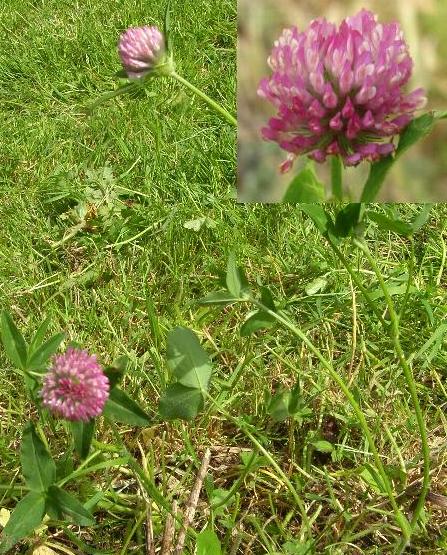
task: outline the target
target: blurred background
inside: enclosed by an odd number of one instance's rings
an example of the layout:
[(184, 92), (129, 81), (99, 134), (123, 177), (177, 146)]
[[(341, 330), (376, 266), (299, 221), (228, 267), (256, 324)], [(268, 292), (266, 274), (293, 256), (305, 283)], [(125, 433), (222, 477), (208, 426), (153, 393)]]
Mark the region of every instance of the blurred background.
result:
[[(239, 126), (238, 173), (238, 202), (280, 202), (288, 184), (308, 158), (302, 157), (296, 161), (290, 173), (281, 176), (277, 168), (287, 155), (276, 143), (264, 142), (260, 136), (260, 129), (275, 112), (274, 107), (257, 96), (256, 92), (259, 80), (270, 73), (267, 62), (273, 43), (280, 35), (284, 27), (296, 25), (300, 31), (304, 30), (312, 19), (323, 16), (339, 25), (342, 19), (357, 12), (363, 7), (377, 13), (381, 22), (400, 21), (414, 62), (413, 76), (408, 86), (408, 92), (420, 86), (427, 90), (428, 102), (426, 109), (447, 110), (447, 43), (446, 36), (447, 14), (447, 0), (407, 0), (403, 2), (391, 2), (387, 0), (356, 1), (312, 0), (301, 2), (294, 0), (239, 0), (238, 9), (238, 118)], [(403, 156), (387, 177), (378, 202), (447, 202), (447, 121), (443, 120), (437, 124), (433, 133)], [(369, 164), (361, 164), (356, 168), (350, 168), (344, 172), (346, 185), (353, 201), (357, 200), (368, 172)], [(316, 165), (319, 176), (326, 184), (329, 180), (329, 163)]]

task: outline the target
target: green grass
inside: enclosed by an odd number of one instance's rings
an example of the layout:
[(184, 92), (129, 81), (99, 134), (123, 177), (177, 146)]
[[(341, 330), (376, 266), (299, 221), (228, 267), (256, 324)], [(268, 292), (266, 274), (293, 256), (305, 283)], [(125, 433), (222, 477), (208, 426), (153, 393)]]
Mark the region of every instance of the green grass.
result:
[[(419, 439), (406, 385), (388, 339), (357, 291), (354, 298), (348, 276), (309, 222), (289, 207), (245, 207), (219, 201), (200, 210), (182, 203), (175, 218), (152, 236), (114, 249), (101, 248), (100, 236), (86, 232), (52, 250), (32, 247), (31, 242), (40, 244), (45, 220), (38, 205), (27, 205), (37, 228), (30, 228), (24, 214), (8, 232), (9, 243), (0, 248), (3, 281), (2, 301), (29, 337), (43, 316), (52, 316), (52, 331), (62, 330), (108, 362), (119, 354), (128, 354), (133, 362), (124, 387), (155, 417), (158, 399), (166, 382), (165, 345), (167, 331), (176, 325), (190, 326), (198, 333), (214, 360), (216, 373), (211, 392), (215, 398), (221, 389), (216, 378), (227, 381), (240, 364), (246, 365), (236, 386), (225, 396), (224, 408), (235, 416), (245, 415), (261, 443), (301, 493), (310, 519), (317, 553), (350, 553), (347, 541), (361, 553), (387, 553), (399, 531), (376, 510), (391, 510), (372, 484), (364, 463), (373, 463), (355, 418), (345, 399), (310, 352), (280, 327), (250, 340), (238, 336), (246, 311), (242, 308), (200, 308), (195, 301), (217, 287), (229, 251), (235, 247), (252, 283), (258, 279), (269, 285), (275, 297), (308, 334), (347, 381), (365, 411), (377, 445), (399, 493), (420, 476)], [(253, 448), (248, 437), (209, 405), (193, 424), (158, 424), (141, 432), (121, 427), (130, 450), (140, 459), (138, 441), (147, 454), (157, 481), (167, 498), (185, 503), (205, 447), (212, 447), (212, 466), (195, 522), (197, 532), (207, 523), (206, 510), (213, 487), (229, 490), (243, 471), (241, 451)], [(285, 543), (297, 540), (301, 529), (299, 513), (276, 470), (262, 457), (239, 485), (229, 507), (214, 513), (214, 524), (229, 554), (239, 540), (241, 553), (281, 553)], [(445, 207), (437, 205), (429, 223), (415, 236), (416, 256), (415, 290), (411, 293), (403, 316), (401, 338), (406, 353), (415, 355), (443, 324), (447, 308), (443, 272), (445, 264)], [(431, 493), (446, 494), (443, 473), (446, 426), (445, 358), (441, 334), (413, 363), (431, 446), (433, 481)], [(117, 553), (143, 507), (134, 479), (113, 469), (95, 479), (108, 494), (97, 513), (98, 527), (74, 534), (76, 538), (93, 549)], [(1, 484), (21, 484), (17, 451), (23, 425), (35, 413), (26, 403), (19, 383), (2, 357)], [(299, 375), (305, 406), (311, 410), (303, 425), (273, 424), (265, 410), (264, 395), (281, 386), (290, 387)], [(368, 234), (372, 250), (390, 285), (399, 284), (407, 271), (408, 243), (372, 227)], [(426, 504), (426, 530), (415, 535), (414, 553), (443, 553), (442, 514), (435, 504)], [(358, 267), (371, 291), (379, 291), (371, 270), (351, 247), (342, 250)], [(185, 220), (200, 213), (212, 218), (216, 227), (195, 232), (182, 227)], [(62, 425), (50, 440), (63, 459), (66, 437)], [(331, 455), (312, 450), (311, 443), (325, 438), (335, 446)], [(129, 552), (143, 552), (143, 525), (129, 542)], [(306, 286), (323, 275), (328, 285), (313, 296), (305, 293)], [(154, 509), (152, 518), (156, 537), (161, 534), (165, 516)], [(90, 478), (73, 485), (87, 499), (93, 492)], [(114, 441), (108, 430), (101, 426), (97, 438), (104, 443)], [(410, 220), (417, 206), (401, 206), (398, 213)], [(355, 305), (356, 344), (353, 350), (353, 301)], [(1, 503), (12, 508), (15, 500), (10, 493)], [(413, 498), (404, 496), (403, 507), (407, 511)], [(88, 279), (83, 279), (92, 263), (95, 271)], [(128, 484), (121, 496), (116, 491), (124, 482)], [(399, 309), (402, 296), (393, 296)]]
[[(2, 124), (0, 133), (1, 193), (12, 187), (22, 192), (24, 202), (34, 200), (40, 186), (66, 170), (78, 170), (80, 163), (99, 168), (109, 162), (116, 173), (121, 174), (133, 168), (122, 183), (152, 194), (152, 201), (168, 205), (190, 195), (199, 198), (211, 193), (225, 194), (234, 181), (235, 132), (198, 99), (193, 97), (174, 80), (156, 79), (148, 86), (147, 91), (133, 98), (126, 95), (102, 105), (91, 117), (84, 115), (84, 110), (104, 92), (115, 89), (117, 84), (114, 74), (120, 67), (116, 46), (119, 34), (131, 25), (163, 24), (164, 3), (129, 1), (103, 3), (91, 0), (78, 5), (68, 2), (16, 2), (9, 0), (0, 7), (2, 33), (7, 39), (0, 55), (0, 100)], [(230, 0), (224, 0), (216, 7), (203, 0), (172, 3), (171, 32), (177, 71), (235, 114), (235, 4)]]

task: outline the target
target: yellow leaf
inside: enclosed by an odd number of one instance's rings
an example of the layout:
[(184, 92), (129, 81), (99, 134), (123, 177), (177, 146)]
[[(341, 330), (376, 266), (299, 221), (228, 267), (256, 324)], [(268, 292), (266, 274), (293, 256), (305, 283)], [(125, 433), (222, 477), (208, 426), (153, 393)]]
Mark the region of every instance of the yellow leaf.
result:
[(3, 527), (5, 527), (7, 522), (8, 522), (10, 515), (10, 511), (4, 508), (0, 509), (0, 525)]
[(32, 551), (32, 555), (58, 555), (58, 553), (52, 549), (44, 545), (42, 545), (37, 547)]

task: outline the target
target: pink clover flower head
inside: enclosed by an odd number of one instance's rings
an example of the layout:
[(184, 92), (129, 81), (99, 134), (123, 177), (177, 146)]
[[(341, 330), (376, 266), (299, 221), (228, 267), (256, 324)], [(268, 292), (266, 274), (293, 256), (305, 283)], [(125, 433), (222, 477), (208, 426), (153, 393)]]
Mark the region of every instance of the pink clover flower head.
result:
[(155, 26), (131, 27), (121, 35), (118, 45), (119, 54), (124, 68), (129, 78), (137, 79), (151, 72), (158, 65), (164, 61), (165, 57), (165, 41), (162, 32)]
[(43, 384), (41, 392), (42, 404), (58, 417), (73, 421), (87, 421), (101, 413), (109, 394), (109, 381), (96, 359), (96, 355), (90, 355), (85, 351), (69, 347), (64, 354), (54, 356), (52, 365), (43, 378)]
[(276, 142), (289, 153), (281, 171), (288, 171), (297, 155), (305, 154), (318, 162), (324, 162), (328, 155), (340, 155), (346, 166), (356, 165), (364, 160), (375, 161), (395, 151), (392, 141), (393, 136), (400, 134), (413, 118), (416, 110), (422, 108), (426, 102), (423, 89), (419, 88), (406, 95), (402, 89), (410, 78), (413, 63), (398, 23), (380, 24), (374, 14), (362, 9), (356, 16), (346, 18), (338, 28), (323, 18), (312, 21), (306, 31), (300, 33), (296, 27), (285, 29), (279, 39), (275, 41), (268, 63), (272, 71), (271, 76), (260, 81), (258, 95), (272, 103), (278, 112), (261, 131), (264, 139)]

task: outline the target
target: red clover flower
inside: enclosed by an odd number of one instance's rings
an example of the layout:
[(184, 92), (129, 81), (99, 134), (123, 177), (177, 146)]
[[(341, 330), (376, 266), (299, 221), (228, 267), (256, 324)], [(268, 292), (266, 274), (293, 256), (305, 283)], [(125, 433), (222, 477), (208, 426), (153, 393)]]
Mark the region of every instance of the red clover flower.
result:
[(119, 54), (124, 68), (129, 78), (139, 78), (148, 74), (165, 61), (166, 56), (165, 41), (162, 32), (155, 26), (145, 26), (141, 27), (135, 27), (127, 29), (121, 36), (119, 41), (118, 48)]
[(322, 18), (312, 21), (308, 29), (301, 33), (295, 26), (285, 30), (275, 43), (268, 62), (273, 74), (259, 83), (258, 94), (277, 107), (277, 113), (262, 130), (262, 138), (276, 142), (289, 153), (287, 160), (281, 165), (281, 172), (289, 171), (297, 155), (305, 154), (318, 162), (324, 162), (328, 155), (340, 155), (346, 166), (356, 165), (363, 160), (374, 161), (395, 151), (392, 136), (399, 135), (412, 119), (416, 110), (423, 107), (426, 101), (422, 87), (406, 95), (402, 89), (411, 76), (413, 63), (398, 23), (380, 24), (374, 14), (363, 9), (358, 14), (343, 21), (339, 28)]
[(69, 347), (64, 354), (54, 356), (52, 366), (43, 378), (43, 384), (41, 392), (42, 404), (57, 416), (72, 421), (87, 421), (101, 413), (109, 394), (109, 381), (96, 359), (96, 355), (90, 355), (85, 351)]

